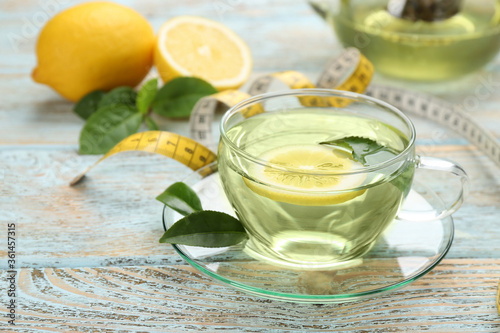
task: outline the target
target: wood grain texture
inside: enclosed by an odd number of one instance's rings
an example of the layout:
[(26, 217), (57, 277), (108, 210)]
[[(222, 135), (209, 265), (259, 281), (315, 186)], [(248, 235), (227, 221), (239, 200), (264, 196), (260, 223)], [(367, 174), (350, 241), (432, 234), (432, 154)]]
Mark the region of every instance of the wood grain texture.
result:
[[(17, 222), (19, 230), (19, 254), (18, 267), (62, 267), (160, 264), (173, 263), (178, 259), (169, 246), (157, 243), (163, 232), (161, 224), (162, 205), (153, 198), (175, 181), (191, 172), (188, 168), (175, 161), (159, 156), (133, 152), (115, 156), (95, 168), (84, 182), (75, 187), (69, 187), (68, 182), (76, 174), (94, 161), (96, 157), (78, 156), (73, 149), (62, 149), (43, 150), (25, 148), (0, 150), (0, 157), (6, 167), (3, 181), (0, 219), (4, 235), (7, 222)], [(473, 183), (471, 194), (461, 210), (455, 214), (456, 238), (449, 257), (496, 257), (500, 250), (500, 230), (497, 225), (499, 213), (499, 184), (493, 182), (490, 174), (484, 172), (489, 161), (484, 158), (476, 158), (468, 146), (439, 146), (431, 152), (437, 156), (445, 156), (453, 160), (459, 160), (470, 173)], [(451, 186), (443, 186), (444, 180), (440, 180), (437, 192), (451, 191)], [(487, 234), (483, 228), (478, 228), (478, 211), (482, 212), (480, 224), (489, 226)], [(2, 261), (0, 268), (5, 268), (6, 262)], [(5, 249), (0, 249), (1, 253), (5, 256)]]
[[(75, 187), (68, 187), (69, 180), (95, 161), (97, 156), (78, 156), (73, 148), (62, 147), (49, 149), (24, 147), (0, 150), (0, 158), (5, 168), (0, 205), (2, 213), (0, 217), (2, 234), (6, 234), (7, 222), (17, 222), (19, 230), (19, 254), (18, 267), (63, 267), (160, 264), (174, 263), (179, 259), (167, 245), (157, 243), (163, 232), (161, 221), (163, 205), (153, 199), (173, 182), (190, 174), (191, 170), (179, 163), (161, 156), (132, 152), (121, 153), (110, 158), (90, 172), (87, 179)], [(468, 170), (473, 181), (471, 193), (466, 203), (455, 215), (456, 239), (448, 257), (473, 257), (477, 258), (496, 257), (500, 251), (500, 230), (498, 226), (500, 185), (494, 176), (495, 168), (489, 160), (479, 155), (471, 146), (449, 146), (441, 145), (423, 153), (459, 161)], [(433, 175), (429, 178), (440, 185), (433, 189), (446, 197), (446, 191), (452, 191), (454, 183), (444, 187), (445, 179)], [(477, 223), (488, 226), (488, 233), (477, 227)], [(6, 268), (6, 261), (0, 261), (0, 268)], [(5, 256), (5, 249), (0, 247), (0, 253)], [(480, 220), (477, 212), (481, 212)]]
[[(16, 222), (16, 278), (17, 326), (6, 326), (6, 313), (7, 249), (3, 240), (0, 247), (0, 332), (126, 332), (178, 332), (187, 331), (274, 332), (332, 331), (383, 332), (409, 331), (432, 332), (500, 332), (500, 317), (495, 307), (495, 297), (500, 276), (500, 180), (497, 167), (459, 134), (424, 119), (413, 118), (417, 129), (418, 152), (423, 155), (447, 158), (461, 163), (471, 176), (471, 191), (466, 203), (454, 216), (456, 231), (454, 243), (446, 259), (425, 277), (392, 294), (366, 301), (334, 305), (316, 305), (283, 303), (247, 295), (211, 280), (187, 265), (168, 245), (160, 244), (162, 205), (153, 199), (169, 185), (192, 172), (181, 164), (160, 156), (132, 152), (115, 155), (91, 171), (87, 180), (71, 189), (67, 182), (97, 160), (97, 156), (77, 155), (78, 136), (84, 123), (72, 111), (73, 104), (63, 100), (48, 87), (34, 83), (29, 76), (36, 63), (34, 51), (38, 31), (49, 16), (65, 8), (86, 1), (48, 1), (0, 1), (0, 86), (2, 93), (0, 108), (0, 238), (5, 239), (8, 223)], [(156, 31), (164, 21), (177, 15), (200, 15), (220, 21), (238, 33), (250, 46), (254, 60), (253, 78), (265, 73), (283, 70), (299, 70), (315, 80), (326, 62), (342, 50), (329, 27), (317, 17), (304, 1), (267, 0), (249, 1), (206, 0), (202, 1), (118, 0), (145, 15)], [(376, 75), (374, 83), (389, 84), (430, 93), (461, 106), (496, 136), (500, 138), (500, 61), (498, 57), (484, 69), (465, 78), (444, 84), (423, 84), (398, 82)], [(188, 135), (188, 121), (157, 118), (161, 129)], [(443, 174), (421, 175), (443, 196), (455, 185), (446, 182)]]
[[(18, 322), (13, 331), (24, 332), (28, 329), (91, 332), (97, 331), (108, 332), (119, 330), (127, 331), (160, 332), (195, 331), (206, 332), (220, 331), (259, 332), (263, 331), (312, 332), (380, 331), (387, 332), (405, 331), (438, 332), (499, 332), (500, 320), (495, 308), (495, 289), (500, 271), (500, 259), (477, 260), (472, 263), (465, 259), (448, 259), (426, 276), (404, 289), (389, 295), (360, 302), (324, 305), (283, 303), (250, 296), (218, 284), (185, 265), (90, 268), (23, 269), (18, 272)], [(6, 275), (4, 271), (0, 276), (3, 280)]]

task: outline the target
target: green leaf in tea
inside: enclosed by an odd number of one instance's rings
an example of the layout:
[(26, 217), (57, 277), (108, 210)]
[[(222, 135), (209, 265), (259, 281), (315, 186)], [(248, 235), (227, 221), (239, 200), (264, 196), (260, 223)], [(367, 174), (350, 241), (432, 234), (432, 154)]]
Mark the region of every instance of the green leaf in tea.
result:
[(137, 93), (130, 87), (126, 86), (122, 86), (114, 89), (104, 95), (101, 99), (98, 104), (98, 109), (105, 107), (105, 106), (126, 104), (125, 105), (135, 106), (136, 104)]
[(146, 114), (154, 99), (158, 90), (158, 79), (155, 78), (145, 83), (139, 91), (137, 95), (136, 104), (137, 108), (142, 114)]
[(99, 102), (106, 93), (100, 90), (95, 91), (91, 92), (80, 99), (74, 107), (73, 111), (83, 119), (88, 119), (91, 115), (97, 111)]
[(152, 107), (154, 112), (163, 116), (173, 118), (177, 118), (188, 117), (198, 100), (205, 96), (216, 93), (217, 91), (212, 85), (202, 79), (191, 77), (178, 77), (168, 82), (160, 89), (159, 89), (153, 102)]
[(177, 182), (168, 187), (165, 191), (156, 198), (159, 201), (163, 203), (172, 209), (185, 216), (190, 214), (196, 211), (201, 211), (202, 207), (201, 202), (195, 191), (190, 188), (189, 186), (182, 182)]
[(389, 152), (393, 154), (397, 154), (398, 152), (391, 148), (380, 144), (375, 141), (368, 138), (353, 136), (345, 137), (341, 139), (320, 142), (320, 144), (325, 145), (331, 146), (335, 148), (347, 151), (352, 155), (353, 159), (363, 164), (363, 165), (367, 165), (366, 156), (374, 154), (378, 152), (385, 151)]
[(208, 247), (221, 247), (235, 245), (248, 238), (243, 226), (240, 221), (225, 213), (213, 211), (199, 211), (191, 214), (174, 223), (164, 234), (160, 239), (160, 243), (180, 244), (184, 245)]
[(142, 114), (133, 106), (120, 104), (118, 105), (111, 105), (101, 108), (95, 113), (90, 116), (81, 132), (79, 141), (80, 145), (79, 150), (79, 154), (104, 154), (123, 139), (132, 134), (137, 132), (142, 121)]
[(145, 122), (149, 130), (154, 131), (159, 130), (159, 128), (157, 124), (151, 117), (147, 116), (146, 115)]

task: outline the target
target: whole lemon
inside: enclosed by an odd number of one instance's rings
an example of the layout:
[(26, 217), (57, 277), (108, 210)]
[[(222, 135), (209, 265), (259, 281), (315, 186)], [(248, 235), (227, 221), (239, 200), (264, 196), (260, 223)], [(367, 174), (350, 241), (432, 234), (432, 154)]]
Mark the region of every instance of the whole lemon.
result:
[(97, 89), (110, 90), (118, 86), (135, 86), (140, 83), (151, 69), (153, 61), (153, 50), (155, 43), (155, 36), (152, 27), (139, 13), (127, 7), (109, 2), (91, 2), (75, 6), (59, 13), (49, 20), (43, 28), (39, 36), (36, 48), (38, 64), (32, 73), (33, 80), (50, 86), (64, 97), (75, 102), (88, 93)]

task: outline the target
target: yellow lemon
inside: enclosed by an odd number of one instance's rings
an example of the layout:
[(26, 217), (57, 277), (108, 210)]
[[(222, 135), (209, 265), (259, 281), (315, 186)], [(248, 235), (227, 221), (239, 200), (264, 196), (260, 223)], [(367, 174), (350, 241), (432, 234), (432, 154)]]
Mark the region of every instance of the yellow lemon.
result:
[(155, 38), (153, 29), (147, 21), (137, 12), (127, 7), (109, 2), (91, 2), (72, 7), (54, 16), (43, 28), (39, 36), (36, 48), (38, 63), (32, 74), (32, 78), (37, 82), (47, 84), (64, 97), (72, 101), (77, 101), (86, 94), (97, 89), (110, 90), (118, 86), (135, 86), (140, 83), (150, 70), (153, 62), (153, 51)]
[(258, 157), (279, 167), (277, 168), (255, 164), (248, 170), (251, 177), (269, 185), (258, 184), (243, 178), (248, 187), (256, 193), (276, 201), (308, 206), (317, 206), (338, 204), (352, 199), (364, 193), (365, 189), (353, 190), (362, 185), (367, 176), (363, 173), (341, 174), (350, 171), (354, 171), (363, 167), (363, 165), (350, 159), (348, 154), (322, 145), (293, 145), (274, 148)]
[(154, 63), (163, 81), (167, 82), (178, 76), (195, 76), (210, 82), (216, 89), (221, 90), (239, 87), (247, 80), (251, 72), (252, 60), (249, 49), (242, 39), (231, 30), (220, 23), (204, 18), (192, 16), (180, 16), (169, 20), (161, 26), (157, 38), (154, 56)]

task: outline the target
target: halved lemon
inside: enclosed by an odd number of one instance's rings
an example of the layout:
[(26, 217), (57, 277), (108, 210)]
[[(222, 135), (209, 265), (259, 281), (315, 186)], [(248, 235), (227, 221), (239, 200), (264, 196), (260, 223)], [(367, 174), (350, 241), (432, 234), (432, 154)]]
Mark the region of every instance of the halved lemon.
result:
[(160, 28), (157, 38), (154, 57), (154, 62), (163, 81), (167, 82), (178, 76), (195, 76), (210, 82), (216, 89), (220, 90), (237, 88), (247, 81), (251, 71), (252, 61), (250, 50), (242, 39), (227, 27), (215, 21), (200, 17), (192, 16), (179, 16), (165, 22)]
[(272, 149), (259, 156), (259, 158), (280, 167), (280, 169), (256, 164), (248, 171), (251, 178), (259, 180), (263, 185), (243, 178), (247, 186), (256, 193), (276, 201), (307, 206), (320, 206), (337, 204), (345, 202), (363, 194), (365, 190), (352, 190), (362, 185), (366, 178), (364, 173), (344, 175), (331, 174), (337, 172), (344, 172), (364, 167), (363, 165), (350, 159), (347, 153), (324, 146), (323, 145), (301, 145), (285, 146)]

